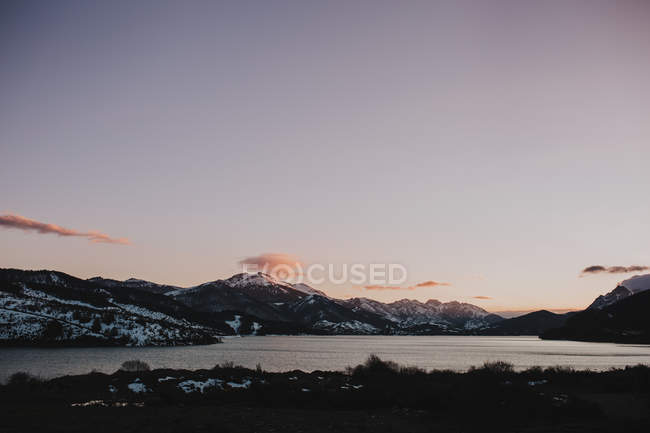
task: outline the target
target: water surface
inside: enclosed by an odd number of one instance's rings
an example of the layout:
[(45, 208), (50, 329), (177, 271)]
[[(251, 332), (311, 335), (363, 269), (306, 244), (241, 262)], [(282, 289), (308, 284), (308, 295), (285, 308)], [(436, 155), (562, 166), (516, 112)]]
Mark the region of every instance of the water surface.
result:
[(370, 354), (376, 354), (383, 358), (427, 369), (451, 369), (461, 371), (486, 361), (503, 360), (511, 362), (519, 369), (535, 366), (571, 366), (577, 369), (602, 370), (629, 365), (650, 364), (650, 345), (627, 345), (565, 341), (547, 341), (532, 337), (454, 336), (272, 336), (257, 337), (225, 338), (223, 344), (200, 346), (135, 348), (0, 348), (0, 380), (4, 381), (11, 374), (17, 371), (24, 371), (47, 378), (71, 374), (84, 374), (94, 370), (112, 374), (125, 360), (138, 359), (145, 361), (153, 368), (181, 368), (188, 369), (211, 368), (217, 364), (230, 361), (253, 369), (259, 363), (266, 371), (286, 371), (297, 369), (305, 371), (322, 370), (338, 370), (361, 363)]

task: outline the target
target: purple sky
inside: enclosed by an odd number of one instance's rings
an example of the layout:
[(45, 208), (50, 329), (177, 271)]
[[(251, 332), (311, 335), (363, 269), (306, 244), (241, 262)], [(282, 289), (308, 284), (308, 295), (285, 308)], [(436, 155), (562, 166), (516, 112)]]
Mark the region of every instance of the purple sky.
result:
[[(239, 270), (238, 260), (264, 253), (289, 253), (305, 263), (402, 263), (409, 271), (407, 286), (431, 280), (452, 284), (401, 291), (322, 285), (333, 296), (367, 296), (382, 300), (409, 298), (471, 301), (490, 310), (509, 309), (581, 307), (631, 274), (600, 274), (579, 278), (580, 270), (589, 265), (622, 266), (650, 264), (650, 203), (650, 2), (642, 1), (308, 1), (109, 1), (4, 1), (0, 8), (0, 214), (14, 214), (77, 231), (74, 237), (5, 228), (0, 231), (0, 267), (57, 269), (83, 277), (99, 275), (122, 279), (133, 276), (166, 283), (189, 285), (228, 276)], [(129, 238), (130, 245), (85, 240), (93, 229), (113, 238)]]

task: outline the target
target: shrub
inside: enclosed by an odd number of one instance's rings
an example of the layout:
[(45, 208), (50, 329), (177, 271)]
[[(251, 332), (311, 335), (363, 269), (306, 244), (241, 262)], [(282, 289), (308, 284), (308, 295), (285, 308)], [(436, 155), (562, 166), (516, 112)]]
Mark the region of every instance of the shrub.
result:
[(424, 369), (414, 366), (400, 366), (399, 369), (399, 373), (402, 375), (419, 375), (426, 374), (426, 372)]
[(44, 337), (49, 340), (55, 340), (63, 336), (63, 326), (59, 321), (55, 320), (49, 320), (47, 323), (43, 332)]
[(101, 332), (102, 327), (101, 326), (100, 320), (97, 318), (95, 318), (92, 323), (91, 327), (91, 331), (95, 333), (97, 333)]
[(115, 313), (112, 311), (106, 311), (102, 313), (102, 322), (106, 324), (112, 324), (115, 320)]
[(504, 361), (486, 361), (480, 368), (472, 367), (470, 369), (470, 371), (477, 372), (482, 372), (489, 373), (497, 375), (510, 374), (514, 372), (514, 364)]
[(557, 366), (549, 367), (544, 370), (545, 374), (550, 375), (571, 375), (576, 372), (574, 368), (569, 366), (561, 366)]
[(347, 369), (348, 374), (356, 376), (378, 376), (395, 375), (400, 372), (400, 367), (395, 361), (383, 361), (376, 354), (371, 354), (364, 363), (352, 368)]
[(137, 372), (150, 371), (150, 366), (146, 362), (139, 360), (129, 360), (131, 361), (126, 361), (120, 366), (120, 371), (131, 372)]

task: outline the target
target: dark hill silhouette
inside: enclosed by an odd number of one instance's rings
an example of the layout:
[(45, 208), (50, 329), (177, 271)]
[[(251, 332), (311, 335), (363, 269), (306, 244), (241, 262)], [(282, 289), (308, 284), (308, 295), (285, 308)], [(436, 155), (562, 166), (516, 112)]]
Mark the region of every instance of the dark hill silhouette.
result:
[(645, 291), (633, 295), (600, 310), (596, 309), (589, 309), (576, 314), (568, 319), (565, 325), (556, 329), (550, 329), (539, 336), (544, 339), (558, 339), (603, 342), (632, 343), (639, 343), (646, 344), (650, 342), (650, 291)]

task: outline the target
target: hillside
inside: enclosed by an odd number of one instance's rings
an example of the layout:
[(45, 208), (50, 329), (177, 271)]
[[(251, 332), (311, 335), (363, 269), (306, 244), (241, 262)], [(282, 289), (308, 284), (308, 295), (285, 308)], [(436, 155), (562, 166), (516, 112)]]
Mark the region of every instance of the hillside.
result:
[(650, 343), (650, 301), (650, 291), (641, 291), (601, 309), (593, 308), (577, 313), (568, 319), (565, 325), (559, 328), (546, 331), (540, 337), (544, 339), (560, 339), (602, 342), (635, 343), (646, 344)]
[(490, 328), (484, 331), (484, 334), (495, 335), (538, 335), (552, 328), (558, 328), (564, 325), (568, 319), (576, 313), (557, 314), (546, 310), (541, 310), (498, 322)]
[(0, 343), (7, 345), (126, 345), (130, 346), (196, 344), (214, 343), (218, 341), (218, 332), (209, 326), (191, 320), (192, 313), (183, 306), (162, 296), (136, 290), (125, 291), (120, 288), (107, 289), (62, 273), (47, 271), (30, 272), (14, 270), (0, 270)]

